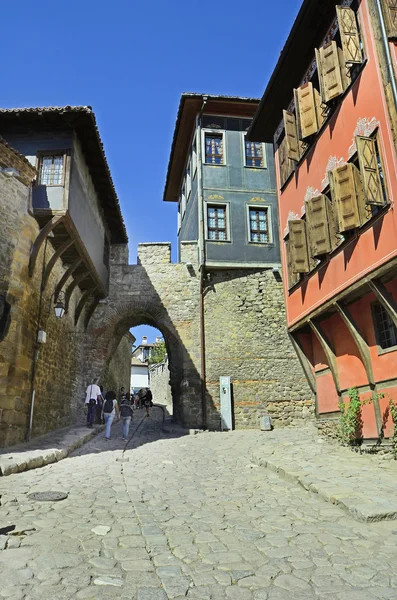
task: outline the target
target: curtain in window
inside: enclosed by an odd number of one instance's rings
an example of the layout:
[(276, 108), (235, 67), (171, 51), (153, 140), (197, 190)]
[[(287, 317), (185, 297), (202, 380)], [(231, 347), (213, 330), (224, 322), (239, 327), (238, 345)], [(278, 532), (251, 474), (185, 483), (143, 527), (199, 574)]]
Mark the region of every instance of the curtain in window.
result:
[(258, 167), (263, 167), (263, 156), (262, 143), (255, 142), (251, 142), (245, 139), (246, 164), (247, 166)]
[(263, 210), (258, 210), (250, 209), (250, 225), (251, 241), (256, 242), (260, 242), (264, 243), (268, 242), (268, 228), (267, 211)]
[(206, 162), (214, 164), (223, 164), (223, 135), (205, 135), (205, 142)]

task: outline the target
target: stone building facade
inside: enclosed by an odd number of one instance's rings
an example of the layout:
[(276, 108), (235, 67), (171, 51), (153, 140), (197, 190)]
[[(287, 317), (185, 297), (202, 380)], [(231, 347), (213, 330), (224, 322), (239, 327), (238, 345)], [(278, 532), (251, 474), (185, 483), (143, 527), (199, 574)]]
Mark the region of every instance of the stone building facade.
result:
[[(87, 107), (65, 107), (65, 109), (23, 109), (16, 116), (13, 111), (0, 111), (0, 131), (15, 141), (19, 152), (4, 141), (0, 141), (0, 323), (0, 446), (7, 446), (78, 421), (83, 412), (85, 387), (91, 380), (83, 364), (87, 322), (98, 301), (108, 292), (108, 263), (103, 232), (109, 237), (108, 243), (127, 240), (114, 191), (113, 198), (109, 197), (110, 176), (92, 111)], [(128, 386), (131, 341), (123, 336), (118, 341), (108, 372), (108, 382)], [(63, 185), (44, 184), (42, 157), (46, 157), (54, 173), (54, 148), (62, 148)], [(84, 227), (91, 226), (87, 214), (95, 214), (91, 224), (94, 233), (100, 220), (100, 248), (82, 241)], [(54, 303), (62, 294), (65, 313), (62, 319), (55, 319)], [(84, 156), (76, 150), (85, 132), (89, 131)], [(4, 306), (9, 313), (8, 326), (4, 328)], [(69, 184), (72, 180), (79, 190), (72, 193)], [(99, 184), (100, 179), (106, 182), (106, 191)]]
[(156, 404), (161, 404), (165, 406), (169, 415), (172, 415), (173, 411), (172, 396), (172, 391), (169, 383), (169, 379), (168, 357), (166, 357), (164, 361), (149, 366), (149, 377), (150, 389), (153, 395), (153, 402)]

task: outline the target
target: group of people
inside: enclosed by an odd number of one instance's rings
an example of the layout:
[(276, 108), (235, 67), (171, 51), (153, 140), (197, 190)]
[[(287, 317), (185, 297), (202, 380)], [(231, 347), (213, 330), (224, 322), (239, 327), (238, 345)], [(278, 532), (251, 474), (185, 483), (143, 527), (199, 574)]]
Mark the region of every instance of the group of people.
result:
[(112, 426), (114, 419), (121, 420), (122, 428), (122, 439), (126, 441), (128, 438), (130, 425), (135, 407), (145, 406), (147, 418), (150, 416), (150, 410), (153, 405), (152, 394), (149, 388), (143, 388), (136, 394), (126, 393), (123, 387), (120, 388), (118, 399), (115, 391), (108, 391), (103, 395), (103, 387), (98, 385), (98, 380), (94, 379), (93, 383), (87, 386), (86, 393), (85, 402), (87, 418), (87, 427), (92, 428), (95, 421), (101, 423), (105, 423), (105, 439), (109, 440)]

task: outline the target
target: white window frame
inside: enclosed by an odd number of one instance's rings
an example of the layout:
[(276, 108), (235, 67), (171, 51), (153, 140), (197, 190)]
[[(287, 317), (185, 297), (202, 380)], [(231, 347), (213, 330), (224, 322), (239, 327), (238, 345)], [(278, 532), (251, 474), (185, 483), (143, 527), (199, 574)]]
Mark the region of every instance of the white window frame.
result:
[[(206, 242), (217, 243), (232, 243), (231, 234), (231, 229), (230, 206), (230, 202), (213, 200), (205, 200), (204, 204), (205, 212), (205, 238)], [(226, 222), (226, 230), (227, 240), (214, 240), (209, 238), (208, 225), (208, 206), (217, 206), (225, 208)]]
[(244, 165), (246, 168), (253, 169), (268, 169), (266, 151), (266, 147), (265, 143), (261, 142), (253, 142), (256, 143), (260, 143), (262, 146), (263, 166), (260, 167), (247, 165), (246, 160), (245, 138), (247, 134), (247, 132), (242, 132), (242, 145), (243, 159)]
[[(272, 244), (273, 244), (273, 238), (272, 215), (272, 207), (269, 205), (261, 204), (247, 203), (246, 208), (247, 237), (249, 245), (250, 244), (266, 246)], [(251, 240), (250, 217), (250, 209), (259, 210), (267, 210), (268, 232), (268, 242), (256, 242)]]
[(177, 222), (177, 233), (178, 235), (181, 229), (181, 224), (182, 220), (181, 213), (181, 205), (179, 201), (178, 205)]
[[(203, 164), (214, 167), (223, 167), (227, 165), (226, 141), (226, 130), (220, 129), (202, 129), (201, 133), (202, 137), (202, 160)], [(220, 164), (206, 162), (206, 153), (205, 138), (206, 134), (222, 135), (223, 157), (223, 162)]]
[(181, 215), (181, 221), (182, 221), (185, 215), (186, 211), (186, 202), (185, 185), (183, 185), (180, 197)]
[(197, 152), (196, 135), (192, 143), (192, 171), (191, 176), (193, 181), (195, 177), (197, 172)]
[(187, 202), (189, 201), (191, 194), (191, 161), (189, 157), (186, 170), (185, 181), (186, 198)]

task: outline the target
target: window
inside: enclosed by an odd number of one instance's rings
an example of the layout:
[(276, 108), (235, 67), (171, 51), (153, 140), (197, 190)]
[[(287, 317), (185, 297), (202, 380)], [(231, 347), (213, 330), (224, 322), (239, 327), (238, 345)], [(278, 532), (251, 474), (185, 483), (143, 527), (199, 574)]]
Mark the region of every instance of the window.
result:
[(205, 132), (204, 136), (205, 144), (205, 163), (211, 164), (218, 165), (224, 164), (224, 154), (223, 133), (213, 133)]
[(186, 201), (185, 186), (183, 186), (180, 199), (181, 213), (181, 219), (183, 220), (186, 210)]
[(42, 185), (54, 186), (59, 185), (63, 185), (64, 167), (64, 155), (45, 155), (40, 158), (39, 173), (39, 183)]
[(268, 208), (249, 208), (249, 219), (250, 241), (258, 243), (269, 243), (269, 236)]
[(189, 158), (188, 164), (186, 170), (186, 194), (187, 200), (188, 202), (191, 194), (191, 163)]
[(194, 141), (192, 149), (192, 178), (193, 180), (195, 176), (197, 171), (197, 154), (196, 141)]
[(382, 350), (392, 347), (397, 345), (397, 330), (383, 305), (379, 303), (372, 304), (374, 325), (378, 345), (380, 346)]
[(246, 136), (244, 136), (245, 154), (245, 165), (248, 167), (264, 168), (266, 165), (264, 159), (264, 147), (262, 143), (258, 142), (252, 142), (247, 140)]
[(228, 238), (227, 233), (226, 210), (226, 206), (222, 205), (208, 205), (207, 210), (207, 217), (208, 239), (213, 240), (227, 241)]

